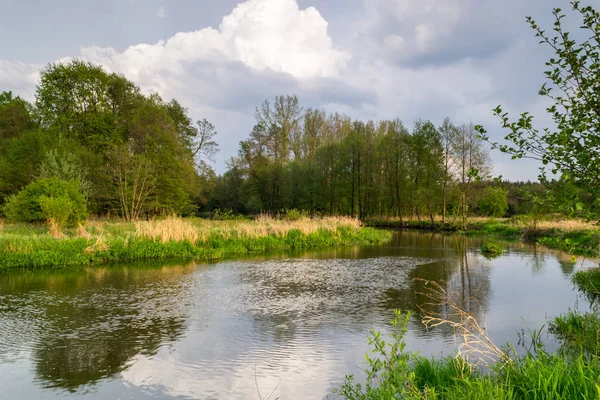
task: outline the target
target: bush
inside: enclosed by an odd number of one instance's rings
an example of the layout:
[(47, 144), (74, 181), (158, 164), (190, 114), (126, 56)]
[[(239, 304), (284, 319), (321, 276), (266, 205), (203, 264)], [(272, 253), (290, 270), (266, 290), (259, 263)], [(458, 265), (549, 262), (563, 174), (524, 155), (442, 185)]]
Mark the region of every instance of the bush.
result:
[(294, 208), (295, 209), (282, 209), (280, 214), (281, 218), (282, 219), (288, 221), (297, 221), (308, 217), (308, 215), (307, 211), (303, 210), (299, 210)]
[(17, 194), (9, 199), (4, 209), (4, 213), (9, 220), (16, 222), (44, 222), (53, 218), (58, 225), (62, 220), (66, 226), (75, 226), (87, 218), (87, 209), (85, 199), (79, 190), (79, 183), (75, 181), (67, 181), (56, 178), (47, 178), (34, 181)]
[(59, 227), (66, 226), (73, 208), (73, 203), (68, 197), (64, 196), (53, 197), (41, 196), (38, 201), (42, 210), (43, 215), (47, 221), (53, 220)]
[(216, 208), (218, 209), (213, 210), (212, 219), (215, 220), (245, 220), (246, 218), (242, 215), (234, 213), (234, 211), (230, 209), (224, 209)]

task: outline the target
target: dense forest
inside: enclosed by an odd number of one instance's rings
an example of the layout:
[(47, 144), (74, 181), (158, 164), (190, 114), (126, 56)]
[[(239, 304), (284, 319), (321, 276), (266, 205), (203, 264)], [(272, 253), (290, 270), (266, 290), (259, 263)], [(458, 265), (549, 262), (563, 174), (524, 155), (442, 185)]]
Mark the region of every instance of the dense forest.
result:
[[(77, 60), (50, 65), (43, 69), (33, 105), (7, 92), (0, 93), (0, 204), (6, 218), (27, 221), (42, 219), (41, 213), (31, 213), (25, 194), (17, 201), (18, 193), (43, 193), (51, 198), (70, 191), (56, 182), (69, 182), (84, 200), (87, 213), (100, 216), (119, 216), (129, 220), (169, 214), (191, 215), (216, 209), (248, 214), (296, 209), (311, 215), (346, 215), (367, 218), (395, 217), (433, 220), (434, 216), (457, 219), (471, 215), (500, 216), (529, 212), (534, 205), (524, 193), (541, 192), (545, 188), (538, 183), (509, 183), (492, 177), (492, 166), (486, 147), (471, 124), (455, 124), (447, 119), (437, 128), (431, 121), (419, 120), (409, 127), (399, 120), (359, 121), (348, 116), (302, 107), (296, 96), (279, 96), (256, 107), (256, 124), (239, 148), (238, 156), (228, 160), (228, 170), (219, 177), (211, 167), (211, 159), (218, 149), (215, 127), (207, 120), (194, 122), (177, 99), (166, 101), (156, 94), (146, 95), (133, 83), (120, 75), (107, 73), (101, 67)], [(45, 208), (64, 208), (66, 203), (54, 202)], [(12, 204), (20, 202), (20, 210)]]

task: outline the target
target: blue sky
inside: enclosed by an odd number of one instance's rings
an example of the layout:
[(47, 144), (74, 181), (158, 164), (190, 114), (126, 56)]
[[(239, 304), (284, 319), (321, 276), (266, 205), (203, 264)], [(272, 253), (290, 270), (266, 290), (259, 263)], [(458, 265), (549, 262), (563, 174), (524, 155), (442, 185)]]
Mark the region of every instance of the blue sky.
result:
[[(166, 99), (174, 97), (186, 106), (194, 119), (208, 118), (217, 128), (221, 149), (215, 165), (218, 172), (224, 172), (226, 159), (236, 154), (239, 141), (245, 138), (253, 126), (253, 109), (264, 100), (280, 94), (297, 94), (305, 108), (316, 107), (362, 119), (400, 118), (409, 127), (416, 119), (429, 119), (438, 125), (447, 116), (457, 123), (483, 124), (495, 140), (504, 136), (490, 110), (501, 103), (513, 115), (527, 110), (537, 116), (541, 127), (550, 123), (544, 112), (547, 102), (536, 94), (543, 81), (544, 62), (551, 54), (540, 44), (524, 20), (530, 14), (551, 29), (553, 7), (571, 8), (566, 0), (420, 0), (203, 0), (0, 0), (0, 90), (10, 90), (33, 101), (39, 69), (48, 63), (78, 57), (102, 65), (108, 70), (121, 73), (136, 82), (146, 92), (157, 92)], [(496, 173), (511, 179), (535, 179), (538, 165), (527, 161), (511, 161), (508, 157), (492, 152)], [(568, 23), (577, 28), (577, 20)]]

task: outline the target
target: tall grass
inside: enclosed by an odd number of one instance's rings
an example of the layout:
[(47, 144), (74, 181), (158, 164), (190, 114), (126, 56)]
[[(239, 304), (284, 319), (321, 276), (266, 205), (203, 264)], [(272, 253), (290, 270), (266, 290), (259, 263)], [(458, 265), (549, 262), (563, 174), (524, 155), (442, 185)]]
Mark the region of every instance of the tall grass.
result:
[(53, 237), (45, 225), (3, 225), (0, 235), (0, 268), (87, 265), (126, 260), (184, 258), (195, 258), (201, 260), (216, 260), (226, 255), (289, 249), (294, 250), (361, 243), (381, 243), (391, 239), (391, 233), (371, 228), (363, 228), (357, 220), (346, 218), (300, 219), (296, 221), (282, 221), (269, 218), (262, 218), (256, 221), (210, 221), (198, 219), (184, 219), (171, 217), (165, 219), (132, 223), (91, 221), (87, 226), (63, 231), (64, 235), (59, 238)]
[(590, 268), (586, 270), (576, 272), (572, 278), (573, 282), (577, 287), (581, 291), (586, 294), (591, 301), (597, 301), (600, 297), (600, 270), (599, 266), (594, 268)]
[[(435, 399), (500, 399), (539, 400), (595, 399), (600, 398), (600, 365), (597, 359), (579, 351), (547, 353), (541, 344), (539, 332), (532, 334), (532, 342), (525, 355), (519, 356), (512, 346), (498, 347), (487, 335), (485, 329), (472, 315), (461, 308), (459, 299), (453, 293), (447, 293), (439, 284), (428, 282), (429, 287), (424, 294), (445, 310), (443, 315), (426, 315), (423, 321), (429, 328), (442, 324), (449, 324), (463, 339), (457, 356), (438, 359), (429, 359), (406, 350), (405, 336), (411, 315), (396, 311), (395, 319), (391, 323), (391, 332), (388, 340), (379, 332), (371, 331), (369, 338), (371, 352), (367, 356), (366, 379), (364, 383), (358, 383), (353, 376), (347, 376), (336, 392), (345, 398), (353, 400), (398, 399), (430, 400)], [(559, 331), (567, 332), (566, 328), (577, 325), (582, 329), (594, 330), (598, 325), (597, 317), (584, 321), (566, 315), (562, 321), (555, 321)]]

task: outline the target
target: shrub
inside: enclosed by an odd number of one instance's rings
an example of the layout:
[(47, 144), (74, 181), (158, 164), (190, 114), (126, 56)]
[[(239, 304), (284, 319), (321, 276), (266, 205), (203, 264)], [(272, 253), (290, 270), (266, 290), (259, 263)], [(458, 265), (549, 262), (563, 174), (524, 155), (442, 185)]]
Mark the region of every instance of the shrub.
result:
[(45, 178), (33, 182), (16, 195), (11, 197), (6, 204), (4, 211), (8, 219), (15, 222), (44, 222), (53, 218), (55, 222), (64, 221), (64, 225), (74, 227), (87, 218), (87, 209), (85, 199), (79, 190), (79, 184), (75, 181), (67, 181), (56, 178)]
[(41, 209), (46, 221), (54, 220), (58, 227), (66, 226), (73, 208), (73, 203), (68, 197), (64, 196), (51, 197), (45, 196), (41, 196), (38, 201)]
[(213, 209), (212, 219), (215, 220), (244, 220), (246, 219), (243, 215), (237, 214), (232, 210), (230, 209), (222, 209), (218, 208), (214, 210)]
[(303, 210), (299, 210), (294, 208), (295, 209), (282, 209), (280, 215), (281, 215), (281, 219), (288, 221), (297, 221), (308, 217), (308, 215), (307, 211)]

